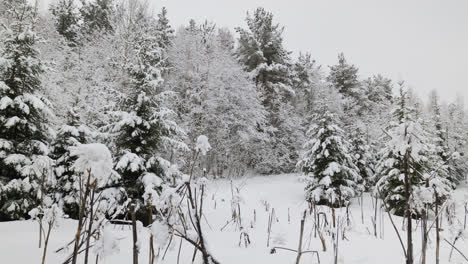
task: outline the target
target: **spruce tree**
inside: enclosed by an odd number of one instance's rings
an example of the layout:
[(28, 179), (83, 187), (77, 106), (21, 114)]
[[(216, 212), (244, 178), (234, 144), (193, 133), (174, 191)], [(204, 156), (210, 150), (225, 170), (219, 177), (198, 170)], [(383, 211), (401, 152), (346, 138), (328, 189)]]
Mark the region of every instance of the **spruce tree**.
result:
[(220, 43), (222, 48), (223, 48), (230, 53), (234, 51), (235, 45), (235, 40), (233, 35), (229, 28), (219, 28), (217, 37)]
[(83, 1), (83, 5), (81, 9), (80, 9), (83, 20), (83, 26), (82, 30), (87, 34), (97, 33), (95, 32), (106, 33), (113, 32), (114, 30), (112, 23), (113, 4), (113, 0), (96, 0), (94, 1)]
[(372, 185), (372, 180), (374, 176), (374, 166), (375, 164), (371, 149), (368, 143), (368, 135), (366, 135), (366, 131), (359, 125), (352, 130), (349, 141), (351, 146), (350, 152), (353, 158), (354, 163), (358, 169), (361, 178), (358, 183), (361, 189), (369, 189)]
[(331, 113), (328, 109), (323, 108), (316, 117), (307, 134), (309, 141), (304, 145), (305, 151), (298, 165), (300, 169), (306, 177), (307, 184), (306, 189), (306, 198), (308, 201), (335, 207), (346, 206), (350, 199), (363, 190), (359, 183), (363, 180), (359, 174), (359, 168), (356, 167), (350, 154), (350, 144), (344, 136), (344, 132), (339, 126), (339, 122), (335, 114)]
[[(381, 159), (377, 167), (377, 174), (379, 178), (376, 188), (377, 188), (388, 208), (395, 214), (401, 216), (407, 216), (408, 204), (412, 204), (413, 194), (413, 189), (425, 185), (424, 177), (423, 176), (427, 169), (427, 165), (429, 153), (427, 134), (423, 129), (419, 121), (414, 118), (415, 110), (409, 105), (407, 92), (404, 90), (403, 83), (400, 83), (400, 95), (397, 101), (397, 105), (393, 112), (393, 120), (388, 126), (385, 133), (384, 139), (386, 143), (380, 154)], [(413, 209), (410, 215), (417, 214)]]
[(425, 181), (420, 185), (414, 187), (414, 192), (412, 202), (414, 203), (412, 206), (417, 213), (420, 214), (432, 210), (436, 213), (435, 209), (437, 205), (439, 209), (450, 197), (455, 185), (452, 181), (450, 164), (442, 159), (440, 155), (440, 148), (436, 145), (430, 143), (428, 150), (425, 154), (427, 157), (427, 161), (422, 162), (424, 169), (423, 180)]
[[(374, 83), (362, 83), (368, 85), (362, 85), (358, 78), (358, 68), (348, 63), (345, 58), (343, 53), (338, 54), (338, 64), (330, 67), (330, 72), (327, 79), (331, 86), (336, 89), (343, 97), (342, 101), (343, 109), (346, 114), (343, 118), (343, 127), (347, 133), (347, 137), (353, 146), (350, 150), (350, 152), (363, 180), (360, 184), (367, 187), (373, 182), (373, 169), (375, 162), (375, 156), (371, 149), (371, 138), (370, 123), (375, 122), (376, 107), (376, 103), (371, 100), (380, 100), (380, 98), (371, 98), (377, 94), (382, 97), (386, 95), (379, 89), (377, 89)], [(370, 89), (373, 93), (368, 93)], [(379, 102), (380, 107), (383, 102)]]
[(57, 32), (67, 39), (72, 47), (78, 43), (79, 37), (80, 32), (83, 21), (82, 16), (80, 10), (76, 4), (75, 5), (75, 0), (60, 0), (53, 4), (49, 8), (52, 14), (55, 18), (55, 25)]
[[(441, 110), (439, 102), (439, 98), (436, 92), (434, 90), (431, 94), (430, 103), (431, 110), (430, 112), (432, 116), (432, 120), (431, 124), (433, 126), (431, 130), (433, 135), (433, 143), (435, 146), (435, 150), (437, 155), (441, 161), (448, 166), (450, 165), (449, 161), (450, 157), (450, 150), (448, 144), (447, 138), (446, 131), (442, 123)], [(455, 176), (449, 171), (453, 171), (453, 168), (448, 167), (448, 176), (450, 181), (455, 185), (457, 182)]]
[(342, 95), (348, 96), (357, 97), (357, 89), (359, 85), (358, 76), (358, 70), (356, 66), (348, 64), (345, 57), (343, 53), (338, 54), (338, 64), (336, 65), (330, 66), (330, 71), (329, 75), (327, 79)]
[(299, 111), (304, 115), (312, 110), (315, 100), (317, 100), (316, 95), (317, 91), (316, 91), (322, 76), (319, 75), (320, 66), (317, 66), (315, 60), (312, 60), (310, 53), (300, 53), (296, 61), (293, 65), (293, 75), (292, 80), (293, 88), (295, 92), (296, 96), (294, 98), (294, 104), (296, 108), (299, 108)]
[(168, 48), (171, 44), (174, 33), (174, 29), (172, 29), (172, 28), (167, 17), (167, 10), (164, 6), (158, 15), (157, 14), (158, 18), (157, 22), (156, 27), (160, 35), (160, 46), (164, 48)]
[(2, 50), (0, 50), (0, 206), (0, 220), (12, 220), (27, 217), (27, 212), (38, 204), (38, 193), (43, 176), (41, 172), (35, 170), (35, 163), (48, 154), (48, 142), (49, 134), (48, 119), (51, 114), (49, 102), (38, 94), (41, 88), (40, 74), (44, 71), (39, 56), (39, 51), (35, 46), (39, 38), (33, 30), (35, 17), (34, 8), (28, 5), (27, 1), (12, 1), (7, 3), (10, 24), (1, 32)]
[(73, 108), (69, 110), (67, 118), (67, 124), (61, 126), (58, 130), (51, 150), (50, 157), (55, 160), (54, 171), (57, 182), (55, 189), (59, 196), (60, 205), (65, 213), (71, 218), (78, 219), (80, 196), (80, 174), (74, 171), (73, 167), (76, 157), (70, 155), (72, 148), (82, 144), (87, 144), (92, 137), (92, 131), (85, 125), (80, 122), (80, 117)]
[(255, 161), (260, 173), (274, 173), (289, 172), (293, 170), (296, 163), (300, 146), (296, 143), (299, 142), (291, 132), (303, 134), (300, 122), (295, 122), (298, 118), (298, 114), (292, 106), (292, 102), (295, 95), (292, 85), (291, 74), (290, 52), (283, 47), (283, 27), (273, 21), (273, 14), (262, 8), (257, 8), (251, 16), (248, 12), (246, 20), (249, 29), (235, 28), (239, 34), (238, 45), (236, 55), (246, 71), (250, 73), (257, 89), (262, 95), (262, 103), (268, 112), (268, 126), (259, 126), (259, 131), (264, 132), (269, 140), (263, 143), (259, 151), (259, 159)]
[(290, 52), (283, 47), (283, 28), (273, 22), (273, 14), (262, 8), (257, 8), (252, 15), (248, 14), (246, 20), (249, 29), (235, 28), (240, 35), (237, 55), (240, 61), (244, 66), (247, 72), (255, 72), (254, 81), (257, 87), (263, 94), (263, 104), (268, 110), (273, 112), (277, 111), (282, 97), (292, 92), (289, 76)]
[(456, 160), (452, 160), (448, 163), (450, 163), (453, 170), (451, 172), (453, 176), (452, 177), (455, 182), (459, 182), (464, 179), (465, 179), (468, 172), (467, 157), (468, 155), (464, 155), (468, 141), (467, 125), (463, 101), (457, 98), (457, 101), (449, 104), (448, 109), (448, 113), (446, 129), (447, 142), (449, 147), (449, 150), (453, 153), (459, 153), (463, 155), (460, 159)]
[(393, 101), (393, 95), (392, 90), (393, 88), (391, 80), (382, 76), (382, 75), (378, 74), (368, 78), (363, 83), (364, 88), (366, 96), (372, 104), (386, 105), (390, 105)]
[(127, 203), (132, 202), (138, 206), (137, 214), (139, 219), (148, 224), (147, 212), (144, 195), (148, 193), (153, 193), (153, 199), (162, 189), (162, 185), (170, 181), (166, 172), (168, 162), (161, 158), (161, 154), (165, 141), (170, 141), (171, 136), (179, 130), (176, 124), (168, 120), (167, 116), (171, 111), (161, 106), (161, 98), (159, 92), (163, 81), (162, 77), (164, 50), (159, 45), (158, 32), (147, 25), (135, 41), (136, 45), (134, 52), (136, 60), (128, 68), (129, 82), (125, 93), (119, 103), (119, 110), (114, 113), (119, 120), (112, 127), (112, 131), (115, 135), (115, 143), (117, 151), (115, 169), (121, 176), (121, 185), (124, 190), (123, 196)]

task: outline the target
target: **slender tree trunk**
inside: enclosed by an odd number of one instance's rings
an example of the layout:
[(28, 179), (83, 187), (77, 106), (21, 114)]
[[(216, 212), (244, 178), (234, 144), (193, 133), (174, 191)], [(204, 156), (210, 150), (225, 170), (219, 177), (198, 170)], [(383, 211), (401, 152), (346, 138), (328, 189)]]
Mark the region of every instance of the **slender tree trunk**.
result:
[[(420, 263), (425, 264), (426, 262), (426, 257), (428, 238), (428, 232), (427, 228), (428, 214), (429, 206), (427, 205), (424, 206), (424, 211), (422, 221), (422, 227), (421, 225), (422, 231), (422, 236), (423, 234), (422, 241), (422, 262)], [(425, 185), (427, 189), (429, 186), (429, 179), (426, 179), (426, 182)]]
[(76, 264), (78, 252), (79, 251), (80, 239), (82, 229), (83, 225), (83, 220), (86, 207), (86, 203), (89, 192), (90, 186), (91, 170), (88, 170), (88, 177), (87, 181), (84, 195), (81, 201), (79, 217), (79, 220), (77, 230), (75, 237), (75, 242), (72, 260), (72, 264)]
[(304, 226), (306, 215), (306, 211), (304, 211), (304, 214), (302, 220), (301, 219), (300, 235), (298, 247), (297, 253), (298, 253), (296, 260), (296, 264), (300, 264), (300, 261), (302, 253), (302, 242), (303, 238)]
[(94, 205), (95, 187), (95, 183), (93, 183), (91, 189), (90, 209), (90, 215), (87, 235), (86, 246), (85, 255), (85, 259), (84, 263), (87, 264), (88, 264), (89, 250), (90, 241), (92, 232), (92, 228), (94, 215)]
[(130, 210), (132, 219), (133, 237), (133, 264), (138, 264), (138, 258), (137, 235), (136, 219), (135, 212), (135, 205), (133, 204), (130, 205)]
[[(44, 203), (43, 204), (44, 199), (44, 195), (45, 189), (44, 185), (45, 181), (45, 170), (43, 170), (41, 177), (41, 188), (40, 205), (41, 211), (39, 217), (39, 248), (41, 248), (42, 244), (43, 226), (42, 221), (43, 217)], [(37, 5), (37, 0), (36, 3)]]
[(468, 207), (468, 203), (465, 203), (465, 207), (464, 205), (465, 210), (463, 211), (465, 211), (464, 218), (464, 230), (466, 230), (467, 222)]
[(436, 217), (436, 254), (436, 264), (439, 264), (440, 246), (440, 233), (439, 216), (438, 199), (437, 193), (436, 195), (436, 207), (435, 211)]
[(335, 215), (336, 217), (335, 212), (335, 208), (332, 207), (332, 216), (333, 228), (336, 227), (336, 220)]
[(336, 239), (335, 244), (336, 242), (334, 249), (335, 249), (334, 252), (334, 264), (338, 264), (338, 260), (339, 240), (339, 221), (336, 227)]
[(363, 197), (363, 193), (361, 193), (361, 221), (363, 225), (364, 223), (364, 218), (363, 205), (363, 201), (364, 201)]
[(414, 263), (413, 256), (413, 251), (412, 230), (412, 217), (410, 203), (410, 194), (411, 188), (410, 184), (408, 162), (409, 162), (409, 149), (405, 154), (404, 161), (405, 159), (405, 199), (406, 207), (405, 212), (406, 210), (407, 224), (407, 258), (406, 263), (408, 264), (412, 264)]
[[(149, 254), (149, 264), (153, 264), (154, 262), (155, 255), (154, 252), (153, 239), (153, 235), (152, 231), (150, 235)], [(149, 217), (149, 224), (152, 225), (153, 221), (153, 219), (152, 206), (150, 201), (148, 201)], [(151, 199), (151, 196), (150, 197)]]
[(347, 226), (351, 225), (350, 224), (349, 211), (349, 204), (347, 204), (346, 207), (346, 212)]
[(45, 237), (43, 253), (42, 262), (42, 264), (46, 264), (45, 263), (47, 248), (48, 244), (50, 235), (52, 228), (54, 220), (53, 219), (50, 223), (49, 221), (49, 226), (46, 237)]
[[(426, 262), (427, 243), (428, 242), (427, 225), (427, 211), (424, 212), (424, 213), (421, 225), (422, 237), (422, 249), (421, 264), (425, 264)], [(427, 209), (427, 205), (426, 208), (425, 210)]]
[(374, 210), (375, 208), (374, 217), (374, 224), (373, 222), (374, 228), (374, 234), (377, 239), (377, 220), (378, 204), (378, 197), (376, 194), (375, 199), (375, 206)]

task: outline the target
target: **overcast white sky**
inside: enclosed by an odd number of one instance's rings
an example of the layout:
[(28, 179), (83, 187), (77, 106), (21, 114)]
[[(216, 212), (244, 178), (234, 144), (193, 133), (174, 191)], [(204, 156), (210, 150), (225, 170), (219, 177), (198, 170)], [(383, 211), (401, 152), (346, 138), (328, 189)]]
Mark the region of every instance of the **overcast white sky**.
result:
[(377, 73), (381, 73), (395, 80), (404, 80), (424, 98), (431, 89), (437, 89), (444, 100), (452, 100), (457, 96), (463, 96), (468, 103), (468, 0), (314, 0), (237, 0), (233, 1), (215, 0), (149, 0), (155, 9), (159, 9), (163, 6), (167, 7), (172, 25), (176, 28), (187, 23), (190, 18), (200, 21), (206, 19), (214, 21), (218, 26), (225, 26), (232, 29), (237, 26), (245, 26), (244, 18), (247, 12), (261, 6), (274, 13), (276, 21), (285, 26), (284, 38), (286, 47), (296, 54), (300, 51), (309, 51), (317, 62), (325, 67), (336, 63), (337, 52), (343, 52), (349, 61), (359, 67), (361, 75), (365, 77)]
[(423, 98), (431, 89), (437, 89), (444, 100), (453, 100), (457, 95), (463, 95), (468, 103), (468, 0), (391, 0), (386, 1), (370, 0), (251, 0), (224, 1), (218, 0), (151, 0), (156, 9), (166, 5), (171, 22), (176, 28), (182, 24), (186, 24), (189, 18), (200, 20), (208, 19), (214, 21), (217, 25), (232, 28), (245, 25), (244, 18), (247, 11), (262, 6), (274, 13), (276, 20), (285, 27), (284, 37), (286, 47), (296, 53), (303, 51), (309, 51), (318, 62), (326, 67), (336, 63), (337, 52), (344, 52), (349, 61), (357, 65), (362, 75), (366, 76), (376, 73), (381, 73), (395, 80), (406, 80)]

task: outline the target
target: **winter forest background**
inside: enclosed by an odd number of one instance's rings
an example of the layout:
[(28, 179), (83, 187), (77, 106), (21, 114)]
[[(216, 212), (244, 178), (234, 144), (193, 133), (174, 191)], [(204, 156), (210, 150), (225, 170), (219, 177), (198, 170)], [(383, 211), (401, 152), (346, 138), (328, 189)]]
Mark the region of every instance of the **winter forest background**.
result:
[[(60, 0), (52, 2), (46, 14), (38, 13), (34, 4), (24, 0), (1, 0), (0, 8), (0, 222), (19, 220), (11, 223), (39, 224), (39, 229), (25, 239), (38, 238), (42, 263), (53, 253), (55, 263), (97, 262), (119, 252), (118, 240), (128, 241), (132, 262), (169, 263), (228, 263), (210, 244), (229, 239), (221, 234), (228, 227), (237, 247), (258, 249), (254, 238), (267, 239), (267, 246), (249, 253), (250, 263), (265, 261), (264, 255), (285, 249), (295, 252), (269, 258), (270, 263), (300, 263), (302, 256), (327, 263), (377, 263), (372, 260), (345, 261), (354, 251), (340, 251), (340, 243), (354, 243), (356, 233), (395, 244), (400, 263), (447, 263), (449, 256), (456, 263), (467, 261), (466, 222), (468, 193), (466, 188), (468, 124), (463, 98), (444, 103), (434, 89), (428, 98), (420, 98), (400, 80), (392, 80), (380, 74), (365, 77), (343, 53), (337, 54), (336, 65), (326, 66), (314, 60), (314, 54), (304, 53), (295, 56), (283, 45), (283, 27), (276, 22), (273, 14), (263, 8), (248, 11), (245, 19), (247, 26), (232, 30), (218, 26), (212, 21), (187, 20), (185, 26), (171, 25), (165, 7), (153, 14), (148, 2), (141, 0)], [(267, 185), (242, 193), (251, 175), (280, 175), (260, 177), (266, 184), (272, 184), (276, 199), (289, 195), (279, 187), (293, 183), (302, 201), (300, 208), (279, 200), (276, 208), (284, 207), (281, 218), (272, 201), (262, 198), (258, 209), (249, 195), (269, 190)], [(53, 229), (62, 221), (72, 234), (54, 243), (63, 247), (46, 250)], [(110, 226), (129, 225), (128, 236), (121, 237)], [(213, 188), (224, 183), (226, 198), (217, 198)], [(290, 225), (283, 237), (275, 233), (275, 226)], [(0, 242), (0, 251), (8, 251), (8, 244)], [(226, 201), (226, 212), (216, 208)], [(384, 238), (384, 228), (394, 236)], [(262, 227), (262, 233), (255, 232), (257, 225)]]

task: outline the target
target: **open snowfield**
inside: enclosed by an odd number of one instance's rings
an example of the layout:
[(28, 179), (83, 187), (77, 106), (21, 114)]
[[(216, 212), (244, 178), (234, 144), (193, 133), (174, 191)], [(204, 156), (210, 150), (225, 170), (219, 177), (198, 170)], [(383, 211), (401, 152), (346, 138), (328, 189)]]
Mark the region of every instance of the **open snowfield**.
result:
[[(295, 263), (296, 253), (277, 249), (277, 254), (270, 254), (270, 249), (275, 246), (297, 249), (298, 245), (301, 216), (308, 205), (304, 202), (303, 183), (299, 182), (296, 175), (278, 175), (276, 176), (260, 176), (232, 181), (234, 187), (239, 187), (241, 198), (242, 225), (247, 228), (251, 243), (247, 248), (239, 245), (240, 230), (233, 224), (224, 225), (231, 220), (231, 183), (226, 180), (217, 180), (209, 183), (204, 206), (206, 220), (203, 226), (211, 253), (223, 264), (256, 263), (278, 264)], [(361, 208), (356, 198), (350, 206), (351, 226), (345, 230), (345, 239), (339, 238), (339, 263), (380, 264), (405, 263), (402, 250), (386, 212), (379, 210), (378, 223), (378, 238), (374, 237), (371, 217), (374, 213), (370, 197), (367, 193), (364, 198), (364, 224), (361, 223)], [(31, 221), (16, 221), (14, 222), (0, 223), (0, 263), (40, 263), (42, 249), (38, 249), (38, 223)], [(63, 220), (59, 228), (52, 232), (46, 263), (61, 263), (69, 253), (54, 253), (55, 250), (71, 240), (75, 231), (77, 222), (70, 220)], [(324, 232), (327, 249), (324, 253), (319, 237), (314, 237), (312, 214), (306, 217), (303, 245), (304, 250), (318, 250), (321, 263), (333, 263), (333, 246), (331, 236)], [(119, 252), (104, 259), (100, 259), (99, 263), (127, 264), (132, 262), (132, 250), (131, 233), (129, 227), (116, 226), (112, 228), (119, 240)], [(457, 228), (449, 226), (444, 214), (441, 247), (441, 263), (467, 263), (455, 250), (449, 262), (450, 247), (443, 239), (452, 241)], [(463, 205), (468, 195), (468, 186), (462, 185), (453, 193), (456, 201), (457, 216), (463, 228)], [(155, 263), (176, 263), (180, 242), (175, 236), (164, 259), (160, 259)], [(139, 262), (148, 264), (148, 236), (145, 230), (141, 230), (139, 234), (141, 245)], [(183, 241), (179, 260), (181, 264), (192, 263), (193, 247)], [(414, 238), (415, 252), (415, 263), (420, 263), (421, 230), (419, 225), (415, 224)], [(428, 263), (435, 263), (435, 235), (432, 231), (427, 254)], [(267, 230), (269, 216), (273, 207), (277, 218), (273, 221), (269, 247), (267, 247)], [(456, 247), (468, 256), (468, 240), (457, 240)], [(307, 253), (301, 258), (301, 263), (318, 263), (316, 257)], [(336, 211), (341, 224), (346, 225), (345, 209)], [(400, 231), (405, 242), (406, 235), (402, 230), (401, 218), (393, 217), (396, 224)], [(320, 208), (326, 215), (331, 225), (331, 214), (328, 208)], [(90, 261), (94, 263), (93, 254)], [(163, 247), (160, 256), (165, 251)], [(288, 222), (288, 209), (290, 218)]]

